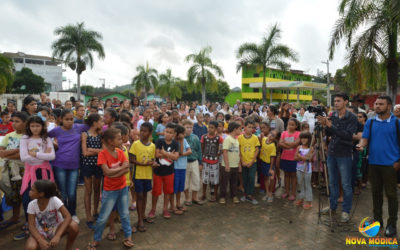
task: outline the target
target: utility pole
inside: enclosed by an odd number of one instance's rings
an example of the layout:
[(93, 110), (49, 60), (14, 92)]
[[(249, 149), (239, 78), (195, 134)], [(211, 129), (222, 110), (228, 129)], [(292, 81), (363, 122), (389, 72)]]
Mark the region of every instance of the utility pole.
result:
[(330, 86), (330, 82), (329, 67), (329, 60), (325, 61), (327, 62), (320, 62), (327, 65), (327, 105), (330, 106), (331, 106), (331, 101)]
[(72, 89), (70, 88), (71, 80), (72, 79), (68, 79), (68, 90)]

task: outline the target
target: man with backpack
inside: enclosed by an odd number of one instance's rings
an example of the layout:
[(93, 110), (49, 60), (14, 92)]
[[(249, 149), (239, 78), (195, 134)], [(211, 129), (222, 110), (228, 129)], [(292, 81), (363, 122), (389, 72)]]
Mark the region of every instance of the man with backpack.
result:
[(400, 169), (400, 146), (399, 142), (400, 130), (400, 121), (391, 113), (392, 107), (392, 99), (388, 96), (379, 96), (375, 102), (374, 109), (376, 114), (375, 118), (369, 119), (365, 125), (361, 141), (357, 146), (358, 150), (362, 150), (368, 146), (369, 157), (368, 158), (369, 170), (368, 177), (371, 184), (373, 203), (373, 208), (374, 220), (380, 222), (383, 229), (382, 209), (383, 203), (383, 187), (388, 201), (388, 209), (389, 217), (385, 232), (386, 237), (396, 237), (396, 228), (398, 208), (396, 171)]

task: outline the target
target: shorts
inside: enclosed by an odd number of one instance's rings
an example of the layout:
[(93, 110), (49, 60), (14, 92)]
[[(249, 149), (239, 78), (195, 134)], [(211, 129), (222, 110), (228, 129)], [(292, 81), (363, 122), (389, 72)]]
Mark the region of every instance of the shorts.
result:
[(102, 178), (103, 174), (101, 168), (98, 166), (83, 166), (80, 168), (80, 172), (83, 177), (85, 177), (89, 178), (93, 176), (98, 179), (101, 178)]
[(174, 172), (174, 192), (175, 194), (181, 192), (183, 192), (185, 187), (185, 183), (186, 171), (185, 169), (175, 169)]
[(133, 180), (135, 188), (135, 192), (140, 193), (144, 193), (148, 192), (152, 190), (152, 181), (149, 179), (135, 179)]
[(156, 196), (160, 196), (162, 193), (163, 192), (165, 194), (173, 194), (174, 188), (174, 174), (172, 174), (165, 176), (159, 176), (155, 174), (153, 176), (153, 186), (152, 195)]
[(261, 169), (263, 176), (273, 176), (269, 173), (270, 169), (271, 164), (270, 166), (270, 164), (263, 161), (261, 161)]
[(188, 162), (187, 165), (185, 181), (185, 189), (188, 190), (195, 191), (199, 191), (200, 189), (200, 179), (199, 162), (196, 160), (192, 162)]
[(280, 169), (286, 172), (291, 173), (295, 173), (297, 172), (296, 167), (297, 167), (297, 163), (296, 161), (286, 160), (282, 160), (281, 158), (280, 163)]
[(211, 164), (203, 162), (204, 169), (203, 167), (202, 174), (203, 184), (219, 185), (219, 163)]

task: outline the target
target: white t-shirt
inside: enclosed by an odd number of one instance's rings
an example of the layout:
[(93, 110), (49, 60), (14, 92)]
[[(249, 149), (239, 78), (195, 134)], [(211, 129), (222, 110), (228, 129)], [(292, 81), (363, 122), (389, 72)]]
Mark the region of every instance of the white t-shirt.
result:
[(308, 123), (310, 129), (310, 133), (313, 133), (315, 125), (315, 120), (316, 122), (315, 115), (314, 113), (310, 113), (309, 111), (306, 111), (303, 116), (303, 120), (301, 121), (305, 122), (304, 121)]
[(55, 235), (58, 227), (63, 221), (63, 217), (59, 210), (64, 204), (59, 198), (55, 197), (51, 197), (47, 206), (45, 210), (41, 211), (40, 210), (36, 199), (30, 202), (28, 206), (27, 213), (35, 216), (35, 221), (36, 227), (40, 234), (48, 240), (52, 239)]
[[(140, 119), (137, 124), (137, 128), (140, 130), (141, 125), (145, 122), (143, 119)], [(147, 122), (150, 122), (153, 126), (154, 121), (151, 119)]]

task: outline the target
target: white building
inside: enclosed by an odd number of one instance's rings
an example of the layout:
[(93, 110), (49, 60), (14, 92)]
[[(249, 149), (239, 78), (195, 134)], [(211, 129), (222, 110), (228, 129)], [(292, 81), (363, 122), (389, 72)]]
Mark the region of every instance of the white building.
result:
[(50, 91), (62, 91), (62, 83), (63, 79), (62, 74), (63, 70), (61, 66), (62, 62), (54, 60), (52, 57), (33, 55), (29, 55), (22, 52), (13, 53), (9, 52), (6, 52), (2, 54), (9, 58), (13, 61), (16, 71), (20, 71), (23, 67), (30, 68), (33, 72), (33, 73), (42, 77), (43, 77), (45, 82), (51, 84), (51, 88)]

